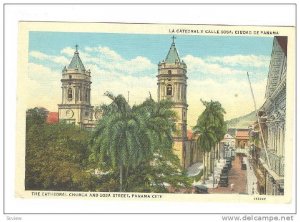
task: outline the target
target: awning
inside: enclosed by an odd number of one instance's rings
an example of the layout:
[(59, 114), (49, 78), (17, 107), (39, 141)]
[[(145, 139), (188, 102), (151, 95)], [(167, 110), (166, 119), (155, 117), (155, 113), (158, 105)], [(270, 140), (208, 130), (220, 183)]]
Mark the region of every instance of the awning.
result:
[(199, 162), (197, 163), (196, 163), (187, 168), (187, 173), (188, 177), (192, 177), (198, 175), (203, 169), (203, 164)]

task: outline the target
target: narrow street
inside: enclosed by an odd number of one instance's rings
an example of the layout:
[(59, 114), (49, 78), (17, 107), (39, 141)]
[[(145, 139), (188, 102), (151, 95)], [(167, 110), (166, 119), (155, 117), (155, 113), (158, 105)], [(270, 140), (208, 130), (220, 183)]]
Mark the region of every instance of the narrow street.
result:
[[(232, 162), (232, 167), (228, 173), (228, 187), (220, 187), (218, 184), (218, 187), (213, 189), (211, 188), (208, 189), (208, 193), (229, 193), (246, 194), (248, 193), (247, 184), (247, 171), (249, 167), (248, 163), (247, 166), (247, 170), (242, 170), (241, 167), (241, 161), (240, 159), (237, 155), (236, 157)], [(233, 184), (233, 189), (231, 189), (231, 184)]]

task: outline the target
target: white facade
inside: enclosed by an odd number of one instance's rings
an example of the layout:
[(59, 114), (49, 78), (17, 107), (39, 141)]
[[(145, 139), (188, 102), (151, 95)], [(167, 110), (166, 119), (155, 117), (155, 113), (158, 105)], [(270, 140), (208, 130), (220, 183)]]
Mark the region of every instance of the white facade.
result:
[(187, 147), (187, 110), (188, 106), (187, 101), (186, 91), (187, 87), (187, 66), (179, 57), (174, 41), (173, 42), (168, 53), (166, 59), (158, 64), (158, 74), (157, 76), (158, 80), (157, 84), (158, 86), (157, 93), (158, 97), (158, 101), (168, 99), (174, 102), (173, 110), (177, 113), (176, 132), (173, 136), (174, 142), (173, 151), (179, 158), (183, 166), (186, 167), (185, 160), (188, 152), (186, 151)]
[(225, 134), (224, 139), (220, 142), (227, 145), (229, 145), (229, 146), (234, 148), (235, 146), (235, 138), (233, 137), (229, 134)]
[[(268, 81), (266, 91), (266, 100), (261, 109), (263, 115), (267, 118), (266, 123), (267, 129), (266, 138), (267, 155), (263, 149), (261, 152), (261, 159), (267, 173), (266, 178), (266, 194), (271, 195), (279, 195), (284, 193), (284, 167), (285, 145), (285, 129), (286, 107), (286, 81), (287, 59), (287, 37), (274, 37), (271, 59), (269, 68)], [(269, 163), (268, 165), (267, 157), (269, 158)]]
[(89, 70), (86, 70), (79, 56), (79, 52), (76, 50), (70, 64), (62, 70), (62, 76), (61, 80), (62, 86), (62, 100), (61, 104), (58, 104), (59, 121), (71, 124), (78, 125), (85, 128), (92, 128), (95, 126), (94, 115), (93, 107), (90, 102), (91, 100), (91, 74)]

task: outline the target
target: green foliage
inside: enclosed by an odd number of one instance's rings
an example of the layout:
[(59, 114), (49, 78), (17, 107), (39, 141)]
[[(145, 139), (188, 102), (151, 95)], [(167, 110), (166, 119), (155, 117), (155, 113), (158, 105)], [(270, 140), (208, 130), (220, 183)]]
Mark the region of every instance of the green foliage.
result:
[(99, 175), (98, 177), (97, 186), (95, 191), (100, 192), (118, 192), (119, 190), (119, 172), (117, 171), (109, 171), (102, 175)]
[(148, 137), (144, 137), (145, 133), (143, 130), (143, 123), (137, 114), (133, 112), (123, 96), (119, 96), (115, 97), (107, 92), (107, 96), (114, 101), (108, 106), (103, 106), (103, 116), (94, 133), (91, 143), (94, 152), (93, 159), (101, 165), (106, 165), (113, 168), (117, 168), (121, 166), (137, 165), (142, 161), (145, 156), (149, 155), (150, 148), (145, 149), (143, 148), (149, 144)]
[(169, 192), (168, 187), (179, 190), (184, 189), (190, 189), (192, 183), (191, 179), (187, 177), (186, 172), (181, 168), (178, 157), (171, 152), (167, 153), (165, 151), (163, 155), (156, 154), (151, 162), (145, 162), (141, 164), (138, 168), (132, 170), (128, 178), (127, 183), (127, 190), (130, 192), (159, 192), (157, 193)]
[(204, 175), (203, 180), (205, 180), (206, 171), (206, 167), (205, 154), (211, 152), (212, 149), (214, 149), (215, 145), (223, 139), (225, 134), (226, 134), (227, 128), (224, 118), (225, 111), (221, 105), (218, 101), (213, 101), (207, 102), (201, 100), (204, 106), (205, 106), (205, 110), (201, 114), (198, 119), (197, 124), (193, 129), (195, 133), (199, 135), (197, 139), (197, 144), (198, 148), (202, 151), (204, 156), (203, 160), (204, 168), (203, 173)]
[[(71, 125), (59, 124), (54, 124), (50, 125), (39, 122), (39, 123), (29, 120), (27, 125), (26, 140), (26, 155), (25, 178), (25, 188), (28, 190), (58, 190), (85, 191), (94, 190), (96, 186), (96, 178), (92, 176), (92, 174), (87, 171), (88, 163), (88, 157), (90, 153), (88, 147), (89, 133)], [(32, 118), (31, 114), (26, 117)]]
[[(124, 182), (123, 186), (123, 190), (127, 192), (152, 192), (165, 193), (170, 191), (167, 187), (171, 187), (172, 189), (187, 190), (191, 188), (191, 184), (192, 182), (191, 178), (187, 177), (186, 173), (180, 166), (178, 157), (171, 152), (168, 154), (160, 155), (156, 154), (154, 158), (150, 162), (144, 161), (140, 163), (138, 167), (134, 168), (127, 168), (124, 172), (126, 180)], [(114, 192), (119, 191), (118, 181), (119, 181), (118, 171), (114, 170), (100, 176), (99, 177), (99, 185), (96, 191), (109, 192)]]
[[(109, 170), (113, 173), (100, 177), (102, 178), (110, 176), (110, 182), (115, 177), (117, 170), (119, 173), (120, 191), (141, 192), (167, 192), (164, 183), (170, 184), (174, 187), (189, 187), (190, 183), (180, 167), (179, 160), (172, 152), (172, 147), (173, 143), (172, 134), (175, 130), (176, 113), (171, 109), (174, 104), (170, 101), (166, 101), (156, 102), (150, 98), (143, 102), (142, 104), (131, 107), (122, 95), (116, 97), (109, 93), (105, 94), (112, 100), (112, 104), (102, 106), (103, 116), (93, 135), (91, 142), (91, 146), (93, 151), (89, 159), (104, 172)], [(106, 183), (101, 189), (107, 187)]]
[[(76, 126), (61, 123), (49, 125), (45, 123), (47, 112), (44, 108), (35, 108), (27, 111), (26, 132), (26, 151), (25, 186), (27, 190), (58, 190), (81, 191), (101, 191), (114, 192), (118, 191), (139, 192), (168, 192), (167, 185), (175, 189), (190, 189), (191, 181), (181, 167), (178, 157), (173, 154), (173, 134), (175, 130), (176, 113), (172, 109), (173, 103), (169, 101), (154, 102), (151, 97), (139, 105), (130, 107), (124, 97), (120, 95), (116, 97), (110, 93), (105, 94), (112, 100), (111, 104), (101, 106), (103, 115), (92, 135), (87, 131), (80, 129)], [(93, 174), (94, 168), (102, 171), (97, 176)]]
[(206, 108), (205, 109), (199, 117), (197, 123), (197, 125), (193, 128), (194, 132), (194, 133), (199, 134), (199, 136), (197, 142), (198, 146), (204, 153), (210, 151), (212, 147), (214, 147), (216, 143), (217, 143), (223, 139), (225, 134), (226, 134), (227, 128), (224, 118), (225, 111), (222, 107), (220, 103), (217, 101), (212, 101), (208, 102), (204, 101), (201, 100), (203, 104)]
[(173, 136), (172, 136), (176, 129), (175, 122), (177, 117), (175, 112), (171, 109), (173, 105), (172, 101), (166, 100), (161, 101), (156, 103), (153, 99), (148, 99), (140, 105), (133, 107), (133, 111), (139, 118), (143, 124), (142, 126), (146, 137), (148, 137), (149, 142), (149, 146), (151, 150), (151, 159), (154, 153), (161, 152), (163, 153), (172, 150), (173, 144)]
[(28, 109), (26, 112), (26, 128), (28, 128), (33, 125), (40, 125), (45, 123), (48, 114), (48, 110), (42, 107), (34, 107), (36, 108)]

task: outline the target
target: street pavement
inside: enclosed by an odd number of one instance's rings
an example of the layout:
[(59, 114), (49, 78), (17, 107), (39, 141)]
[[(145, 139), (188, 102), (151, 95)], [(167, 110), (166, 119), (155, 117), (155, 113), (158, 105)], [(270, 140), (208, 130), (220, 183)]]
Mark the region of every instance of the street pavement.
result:
[(228, 194), (233, 193), (242, 194), (246, 194), (247, 192), (247, 170), (241, 170), (241, 161), (239, 157), (237, 156), (232, 162), (232, 167), (229, 171), (228, 176), (228, 187), (222, 187), (218, 186), (217, 188), (209, 188), (208, 191), (210, 193), (224, 193)]
[[(208, 192), (213, 194), (214, 193), (222, 193), (227, 194), (234, 193), (243, 194), (254, 195), (258, 194), (257, 187), (257, 179), (253, 170), (253, 168), (249, 160), (249, 157), (242, 157), (236, 156), (232, 163), (232, 167), (229, 171), (228, 176), (228, 187), (219, 187), (218, 183), (220, 179), (220, 176), (222, 169), (226, 162), (226, 160), (222, 159), (218, 161), (215, 161), (214, 174), (214, 183), (213, 180), (213, 174), (206, 180), (204, 185), (202, 180), (196, 181), (193, 182), (193, 185), (203, 185), (208, 188)], [(196, 163), (189, 167), (187, 171), (189, 176), (194, 176), (198, 174), (203, 168), (202, 163)], [(241, 169), (241, 162), (242, 158), (245, 163), (247, 167), (246, 171)]]

